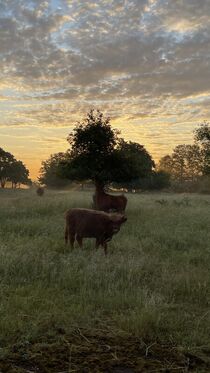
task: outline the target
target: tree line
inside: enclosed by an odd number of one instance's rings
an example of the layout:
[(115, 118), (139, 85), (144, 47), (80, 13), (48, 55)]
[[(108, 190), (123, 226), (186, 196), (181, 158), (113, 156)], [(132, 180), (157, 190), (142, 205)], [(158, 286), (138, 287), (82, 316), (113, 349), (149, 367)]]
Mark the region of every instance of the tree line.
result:
[(29, 171), (25, 166), (20, 160), (16, 160), (14, 156), (10, 153), (0, 148), (0, 184), (1, 188), (4, 188), (7, 182), (11, 182), (12, 186), (12, 188), (16, 188), (18, 184), (19, 185), (22, 184), (29, 185), (31, 184), (31, 180), (29, 178)]
[(136, 142), (126, 141), (121, 137), (119, 132), (111, 127), (110, 118), (106, 118), (100, 111), (91, 110), (87, 115), (85, 119), (78, 123), (68, 137), (67, 140), (70, 146), (66, 152), (62, 152), (51, 155), (50, 158), (42, 162), (42, 166), (40, 172), (39, 182), (50, 187), (56, 187), (68, 185), (70, 181), (79, 181), (77, 182), (92, 181), (95, 185), (99, 184), (103, 187), (111, 184), (118, 187), (124, 187), (128, 189), (132, 189), (139, 184), (144, 188), (160, 189), (169, 185), (169, 176), (165, 171), (156, 169), (154, 160), (144, 146)]
[(77, 124), (68, 137), (69, 149), (65, 152), (54, 153), (50, 158), (42, 162), (42, 166), (40, 172), (39, 182), (50, 187), (63, 187), (67, 185), (72, 181), (84, 182), (91, 181), (95, 184), (99, 184), (103, 187), (110, 184), (115, 187), (123, 187), (129, 190), (136, 189), (144, 190), (169, 188), (175, 181), (182, 183), (197, 180), (202, 177), (210, 175), (210, 126), (206, 121), (195, 130), (194, 144), (190, 145), (178, 145), (171, 155), (167, 155), (161, 158), (160, 162), (156, 166), (152, 157), (144, 146), (135, 142), (127, 141), (120, 137), (120, 133), (111, 127), (110, 118), (106, 118), (100, 111), (91, 110), (83, 120)]
[[(110, 122), (110, 118), (105, 117), (100, 111), (91, 110), (83, 120), (77, 124), (67, 139), (69, 146), (66, 152), (60, 152), (53, 154), (46, 160), (42, 162), (39, 179), (40, 184), (56, 188), (68, 186), (74, 181), (82, 183), (91, 182), (99, 185), (103, 188), (107, 185), (119, 188), (125, 188), (129, 190), (137, 189), (144, 190), (160, 189), (172, 187), (188, 189), (196, 186), (199, 181), (207, 180), (207, 189), (210, 190), (210, 125), (206, 122), (198, 126), (194, 133), (194, 144), (183, 144), (175, 147), (171, 155), (166, 155), (160, 159), (159, 164), (156, 165), (152, 157), (142, 144), (130, 141), (126, 141), (120, 137), (120, 132), (112, 128)], [(20, 160), (16, 160), (12, 154), (0, 148), (0, 185), (3, 189), (8, 181), (12, 183), (12, 187), (16, 188), (18, 184), (31, 184), (29, 177), (29, 172), (25, 166)]]

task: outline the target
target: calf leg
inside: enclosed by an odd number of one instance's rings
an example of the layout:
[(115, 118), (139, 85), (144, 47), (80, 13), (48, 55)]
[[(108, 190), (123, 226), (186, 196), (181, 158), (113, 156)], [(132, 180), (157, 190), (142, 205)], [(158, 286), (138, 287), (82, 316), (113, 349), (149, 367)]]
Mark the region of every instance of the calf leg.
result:
[(75, 235), (75, 231), (69, 223), (67, 220), (65, 230), (65, 242), (67, 245), (69, 240), (70, 243), (72, 248), (74, 247)]
[(75, 234), (74, 228), (73, 230), (72, 227), (69, 226), (68, 229), (68, 235), (71, 247), (72, 247), (72, 249), (74, 248)]
[(75, 235), (74, 233), (70, 233), (69, 235), (70, 239), (70, 243), (73, 250), (74, 247)]
[(98, 249), (100, 245), (104, 248), (104, 252), (106, 256), (107, 254), (107, 241), (108, 243), (111, 239), (111, 237), (102, 237), (104, 238), (96, 239), (96, 246), (95, 244), (96, 249)]
[(110, 240), (108, 239), (107, 241), (101, 240), (96, 240), (96, 248), (97, 250), (100, 245), (104, 248), (104, 252), (106, 256), (107, 254), (107, 242)]

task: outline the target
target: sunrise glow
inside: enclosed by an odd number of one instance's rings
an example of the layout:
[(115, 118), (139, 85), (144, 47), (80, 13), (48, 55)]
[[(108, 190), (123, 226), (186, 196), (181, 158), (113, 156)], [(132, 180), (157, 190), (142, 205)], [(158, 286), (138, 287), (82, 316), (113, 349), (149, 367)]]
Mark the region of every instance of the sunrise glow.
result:
[(179, 144), (192, 143), (193, 131), (198, 124), (209, 119), (210, 85), (210, 2), (206, 0), (132, 0), (97, 1), (59, 0), (19, 0), (15, 1), (0, 1), (0, 146), (22, 160), (30, 170), (30, 177), (35, 180), (42, 162), (53, 153), (66, 150), (68, 146), (66, 138), (76, 123), (92, 108), (100, 109), (106, 115), (110, 116), (113, 127), (120, 129), (123, 138), (143, 144), (156, 161)]

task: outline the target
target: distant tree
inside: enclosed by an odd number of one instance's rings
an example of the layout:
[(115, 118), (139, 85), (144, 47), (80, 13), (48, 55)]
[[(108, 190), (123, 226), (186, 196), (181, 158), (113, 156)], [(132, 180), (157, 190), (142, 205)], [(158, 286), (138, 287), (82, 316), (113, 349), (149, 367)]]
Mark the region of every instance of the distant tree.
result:
[(205, 121), (205, 122), (198, 127), (195, 131), (195, 141), (200, 148), (201, 148), (201, 152), (203, 159), (202, 166), (202, 170), (204, 175), (210, 175), (210, 123), (209, 123)]
[(9, 175), (7, 180), (12, 182), (12, 187), (16, 188), (18, 184), (22, 184), (29, 185), (31, 184), (31, 180), (29, 178), (29, 171), (22, 162), (23, 161), (18, 161), (14, 160), (10, 167)]
[(9, 178), (11, 170), (11, 167), (13, 163), (15, 160), (14, 156), (10, 153), (5, 151), (1, 148), (0, 149), (0, 183), (2, 188), (4, 188), (6, 183)]
[(50, 187), (58, 188), (63, 187), (69, 184), (69, 180), (68, 179), (64, 179), (59, 176), (59, 166), (60, 162), (65, 160), (68, 156), (68, 154), (66, 153), (61, 152), (51, 155), (47, 160), (42, 162), (42, 165), (40, 171), (40, 175), (38, 179), (41, 184)]
[(162, 170), (170, 174), (172, 178), (178, 180), (176, 181), (182, 182), (188, 180), (193, 180), (200, 176), (202, 172), (202, 155), (199, 147), (197, 144), (189, 145), (179, 145), (175, 147), (171, 156), (169, 155), (162, 157), (160, 160), (158, 167), (159, 170)]
[(174, 150), (172, 154), (173, 166), (173, 173), (176, 178), (180, 181), (189, 180), (193, 180), (199, 176), (200, 174), (201, 176), (202, 168), (202, 156), (199, 147), (196, 145), (187, 145), (183, 144), (185, 145), (178, 145)]
[(173, 164), (173, 160), (171, 156), (169, 155), (165, 155), (167, 156), (163, 156), (160, 160), (158, 165), (158, 169), (161, 171), (165, 171), (166, 173), (171, 174), (172, 172)]
[(2, 188), (4, 188), (7, 181), (13, 182), (12, 183), (12, 187), (16, 187), (18, 183), (19, 184), (31, 184), (31, 180), (29, 178), (29, 171), (21, 161), (17, 161), (14, 156), (10, 153), (5, 151), (1, 148), (0, 149), (0, 183)]
[(152, 158), (142, 145), (130, 142), (128, 143), (118, 137), (119, 133), (111, 127), (109, 118), (105, 118), (100, 111), (95, 112), (91, 110), (85, 119), (76, 126), (73, 131), (68, 137), (68, 141), (70, 145), (69, 158), (62, 160), (60, 170), (60, 175), (67, 178), (80, 181), (89, 179), (95, 183), (102, 186), (113, 181), (120, 182), (127, 181), (151, 172), (154, 165)]

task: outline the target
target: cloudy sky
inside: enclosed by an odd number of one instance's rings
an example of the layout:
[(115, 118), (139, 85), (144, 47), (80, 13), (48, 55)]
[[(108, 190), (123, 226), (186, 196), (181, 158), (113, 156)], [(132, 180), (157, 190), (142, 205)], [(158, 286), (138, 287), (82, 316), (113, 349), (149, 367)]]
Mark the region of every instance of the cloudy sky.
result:
[(32, 179), (36, 177), (42, 160), (48, 158), (50, 154), (68, 149), (66, 137), (78, 120), (82, 119), (90, 108), (98, 108), (111, 118), (112, 126), (121, 130), (121, 135), (127, 140), (137, 141), (144, 145), (156, 160), (172, 150), (178, 144), (192, 142), (193, 131), (197, 124), (210, 119), (210, 0), (18, 0), (0, 0), (0, 146), (11, 152), (25, 163), (30, 170)]

